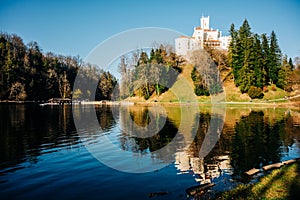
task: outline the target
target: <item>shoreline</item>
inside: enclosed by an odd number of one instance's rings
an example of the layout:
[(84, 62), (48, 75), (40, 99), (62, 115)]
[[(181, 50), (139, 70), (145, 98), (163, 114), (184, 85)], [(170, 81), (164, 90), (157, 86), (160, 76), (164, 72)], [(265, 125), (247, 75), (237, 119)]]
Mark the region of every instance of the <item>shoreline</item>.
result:
[(294, 199), (299, 194), (300, 190), (300, 181), (299, 176), (300, 163), (298, 159), (296, 162), (290, 165), (286, 165), (278, 169), (273, 169), (270, 173), (259, 178), (258, 182), (254, 183), (239, 184), (238, 186), (230, 190), (222, 192), (216, 195), (214, 199), (221, 199), (225, 200), (234, 199), (262, 199), (260, 198), (267, 199), (271, 198), (274, 199)]
[[(114, 102), (110, 101), (93, 101), (79, 102), (73, 103), (73, 105), (126, 105), (130, 106), (137, 105), (156, 105), (158, 104), (174, 106), (186, 106), (197, 105), (201, 106), (224, 105), (232, 107), (237, 106), (245, 105), (246, 106), (272, 107), (280, 107), (284, 108), (291, 107), (295, 107), (300, 109), (300, 101), (290, 101), (286, 100), (286, 102), (278, 102), (270, 100), (269, 101), (261, 102), (254, 101), (252, 102), (247, 102), (243, 101), (239, 102), (235, 102), (231, 101), (227, 102), (163, 102), (165, 101), (160, 102), (138, 101), (137, 102), (131, 101), (118, 101)], [(0, 101), (0, 104), (43, 104), (47, 102), (48, 101)], [(65, 105), (72, 105), (72, 103), (69, 103)]]

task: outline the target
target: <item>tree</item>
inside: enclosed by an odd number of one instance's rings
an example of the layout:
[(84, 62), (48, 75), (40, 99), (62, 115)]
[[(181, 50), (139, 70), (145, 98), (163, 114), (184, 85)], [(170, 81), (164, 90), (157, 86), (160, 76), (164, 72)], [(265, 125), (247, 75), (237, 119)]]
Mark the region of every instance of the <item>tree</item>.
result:
[(242, 68), (239, 71), (240, 82), (239, 83), (239, 87), (242, 93), (247, 92), (250, 88), (250, 86), (255, 85), (255, 78), (256, 80), (254, 68), (255, 62), (254, 44), (253, 40), (254, 41), (253, 37), (250, 37), (245, 39), (244, 59)]
[(291, 70), (294, 70), (295, 68), (295, 67), (291, 58), (289, 58), (289, 62), (288, 62)]
[(232, 67), (233, 65), (233, 71), (235, 84), (238, 86), (240, 83), (240, 81), (239, 72), (244, 64), (243, 62), (244, 60), (244, 50), (242, 46), (242, 41), (239, 37), (238, 39), (237, 37), (236, 44), (233, 56), (232, 63), (233, 61)]
[(274, 31), (272, 31), (270, 38), (270, 48), (269, 65), (269, 74), (271, 82), (276, 84), (278, 79), (278, 73), (281, 63), (281, 51), (278, 45), (277, 39), (276, 35)]
[(59, 89), (61, 98), (66, 99), (64, 98), (69, 98), (71, 93), (70, 85), (68, 80), (67, 77), (66, 72), (64, 72), (62, 76), (62, 73), (59, 78)]
[(80, 99), (83, 93), (82, 92), (79, 88), (73, 91), (73, 93), (72, 98), (75, 99)]
[(168, 86), (172, 85), (175, 81), (178, 74), (174, 73), (182, 71), (180, 66), (185, 60), (179, 57), (169, 48), (168, 49), (164, 46), (160, 44), (159, 48), (152, 48), (150, 52), (150, 59), (146, 51), (137, 51), (132, 54), (131, 58), (124, 56), (121, 57), (119, 65), (119, 71), (121, 75), (120, 94), (122, 98), (128, 98), (126, 97), (137, 95), (142, 96), (147, 100), (154, 92), (159, 95), (167, 90)]
[(282, 66), (280, 68), (278, 72), (278, 80), (276, 84), (277, 86), (278, 87), (282, 89), (287, 89), (288, 81), (289, 77), (293, 74), (292, 73), (291, 67), (287, 59), (287, 55), (286, 55), (284, 56), (283, 57), (282, 62)]
[(194, 83), (195, 87), (194, 91), (197, 96), (204, 96), (202, 95), (208, 96), (209, 94), (209, 92), (204, 80), (199, 72), (196, 68), (197, 67), (194, 67), (191, 74), (191, 77)]
[[(108, 72), (103, 72), (100, 76), (100, 77), (96, 92), (96, 96), (95, 99), (98, 100), (110, 100), (112, 99), (112, 95), (115, 89), (116, 84), (117, 86), (117, 81), (115, 77), (111, 74)], [(116, 88), (117, 91), (120, 88)]]
[(251, 36), (252, 32), (251, 34), (251, 29), (247, 19), (245, 19), (243, 23), (238, 32), (239, 36), (239, 38), (243, 39), (242, 40), (247, 38)]
[(25, 86), (19, 82), (17, 82), (13, 84), (10, 89), (9, 99), (11, 100), (15, 100), (19, 101), (22, 100), (20, 101), (26, 100), (27, 96), (25, 89)]
[(264, 84), (265, 85), (263, 76), (264, 77), (266, 76), (266, 72), (263, 65), (263, 60), (261, 43), (258, 35), (256, 33), (254, 36), (254, 43), (253, 50), (254, 62), (253, 60), (254, 66), (255, 80), (254, 84), (256, 87), (263, 88)]
[(254, 86), (251, 86), (248, 92), (249, 97), (253, 99), (258, 98), (260, 99), (263, 98), (264, 94), (263, 95), (262, 89)]
[(295, 69), (300, 70), (300, 57), (296, 57), (294, 60), (295, 65)]
[[(240, 88), (242, 92), (247, 92), (251, 86), (262, 88), (270, 84), (274, 83), (276, 84), (278, 80), (278, 73), (280, 69), (281, 63), (281, 52), (277, 40), (276, 36), (274, 31), (272, 31), (269, 43), (268, 37), (263, 33), (260, 38), (257, 34), (252, 33), (250, 26), (247, 20), (244, 20), (242, 25), (237, 32), (233, 24), (232, 24), (230, 29), (230, 33), (232, 38), (229, 48), (228, 59), (229, 65), (232, 69), (235, 84)], [(292, 65), (292, 61), (290, 65)]]
[(263, 72), (264, 72), (262, 77), (262, 81), (264, 86), (268, 85), (268, 84), (270, 80), (269, 73), (270, 75), (269, 64), (269, 55), (270, 57), (269, 48), (269, 44), (268, 39), (265, 33), (261, 35), (262, 41), (262, 62)]
[[(132, 95), (133, 85), (133, 73), (131, 69), (130, 68), (130, 63), (129, 59), (125, 56), (123, 56), (120, 58), (120, 62), (118, 66), (119, 73), (121, 74), (120, 87), (119, 85), (121, 99), (122, 98), (126, 98)], [(132, 65), (134, 65), (138, 63), (139, 61), (139, 57), (138, 52), (135, 52), (132, 57)]]

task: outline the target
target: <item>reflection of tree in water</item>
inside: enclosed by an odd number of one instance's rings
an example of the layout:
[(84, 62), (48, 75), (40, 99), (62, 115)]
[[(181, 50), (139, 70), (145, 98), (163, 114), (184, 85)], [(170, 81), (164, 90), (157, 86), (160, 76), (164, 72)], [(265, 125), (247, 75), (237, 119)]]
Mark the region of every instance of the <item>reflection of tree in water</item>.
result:
[[(67, 146), (73, 145), (79, 142), (74, 125), (70, 106), (65, 106), (47, 107), (43, 108), (33, 105), (19, 104), (21, 105), (6, 105), (0, 106), (0, 133), (0, 158), (1, 168), (15, 165), (22, 162), (27, 161), (34, 163), (38, 162), (38, 158), (42, 153), (43, 150), (54, 148), (61, 145), (63, 143)], [(48, 144), (46, 145), (40, 146), (43, 144)]]
[(140, 151), (143, 151), (147, 149), (151, 152), (158, 150), (169, 144), (173, 138), (174, 138), (178, 131), (178, 130), (174, 125), (174, 124), (167, 119), (163, 129), (156, 134), (151, 137), (147, 138), (135, 138), (135, 139)]
[[(120, 113), (120, 123), (123, 129), (122, 136), (119, 138), (121, 143), (121, 148), (124, 150), (143, 153), (150, 152), (155, 153), (153, 152), (162, 149), (160, 148), (166, 147), (168, 152), (175, 152), (176, 148), (180, 148), (180, 146), (168, 145), (176, 135), (178, 133), (178, 129), (165, 115), (166, 121), (162, 120), (164, 114), (159, 111), (154, 109), (148, 109), (148, 107), (131, 107), (124, 109), (121, 108)], [(139, 137), (135, 135), (135, 131), (139, 132), (138, 127), (133, 127), (132, 122), (137, 126), (145, 128), (152, 133), (150, 137), (144, 137), (146, 135), (141, 135), (143, 137)], [(155, 152), (156, 156), (163, 160), (165, 155), (156, 155), (160, 152)], [(154, 124), (149, 127), (150, 122)], [(158, 128), (162, 127), (160, 131)]]
[(194, 157), (199, 157), (199, 152), (206, 134), (208, 130), (210, 123), (211, 115), (207, 113), (200, 113), (198, 129), (195, 137), (194, 140), (190, 146), (190, 148), (189, 149)]
[[(296, 139), (299, 143), (300, 141), (300, 112), (292, 112), (289, 110), (285, 112), (285, 132), (283, 133), (289, 133), (287, 134), (282, 134), (280, 135), (283, 141), (285, 147), (286, 146), (290, 146), (294, 143), (294, 139)], [(299, 125), (296, 125), (297, 124)]]
[[(248, 115), (240, 118), (234, 126), (227, 126), (226, 123), (233, 123), (230, 121), (225, 121), (225, 125), (220, 138), (210, 153), (203, 160), (199, 159), (199, 153), (208, 130), (212, 116), (208, 113), (200, 113), (199, 126), (194, 140), (189, 149), (183, 152), (177, 153), (176, 163), (178, 170), (183, 171), (191, 170), (196, 174), (200, 174), (200, 181), (203, 182), (208, 180), (203, 180), (203, 174), (213, 177), (217, 177), (220, 170), (229, 174), (240, 175), (246, 171), (254, 167), (260, 168), (264, 165), (279, 162), (282, 157), (284, 152), (282, 147), (287, 145), (291, 146), (295, 143), (295, 139), (299, 141), (300, 135), (300, 126), (295, 126), (296, 114), (290, 116), (286, 114), (284, 118), (281, 112), (276, 111), (275, 115), (266, 114), (262, 111), (251, 111)], [(227, 117), (232, 120), (231, 116)], [(290, 148), (286, 148), (288, 152)]]
[(284, 125), (283, 120), (278, 121), (272, 127), (264, 120), (264, 114), (262, 111), (258, 112), (252, 112), (248, 115), (250, 116), (242, 117), (235, 127), (235, 131), (236, 133), (233, 140), (232, 145), (231, 163), (234, 168), (235, 174), (239, 175), (248, 170), (254, 167), (259, 168), (270, 163), (275, 163), (280, 161), (280, 148), (281, 144), (280, 135), (285, 135)]
[[(207, 113), (200, 113), (200, 117), (199, 122), (197, 133), (193, 142), (190, 146), (189, 148), (190, 154), (191, 155), (195, 157), (199, 157), (199, 153), (201, 148), (203, 144), (204, 139), (207, 133), (211, 120), (211, 114)], [(215, 160), (214, 158), (215, 156), (219, 156), (230, 153), (229, 152), (231, 143), (231, 139), (226, 133), (226, 129), (223, 129), (222, 134), (221, 134), (219, 139), (212, 150), (211, 151), (204, 159), (206, 163), (210, 163), (213, 164)], [(214, 117), (220, 120), (222, 120), (222, 116), (215, 115)]]
[(102, 130), (106, 130), (109, 129), (115, 125), (116, 123), (114, 119), (114, 117), (112, 113), (112, 108), (109, 106), (102, 106), (98, 107), (95, 107), (97, 118), (99, 123)]

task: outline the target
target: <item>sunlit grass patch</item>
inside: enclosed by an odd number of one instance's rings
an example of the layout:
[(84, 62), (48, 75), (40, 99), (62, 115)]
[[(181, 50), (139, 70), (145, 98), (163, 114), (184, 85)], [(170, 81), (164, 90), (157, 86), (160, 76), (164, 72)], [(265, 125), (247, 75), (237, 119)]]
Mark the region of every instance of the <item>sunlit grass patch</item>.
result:
[(238, 187), (230, 191), (225, 192), (216, 198), (219, 199), (295, 199), (300, 193), (300, 162), (287, 166), (280, 169), (273, 170), (268, 176), (262, 177), (258, 183), (252, 184), (239, 185)]

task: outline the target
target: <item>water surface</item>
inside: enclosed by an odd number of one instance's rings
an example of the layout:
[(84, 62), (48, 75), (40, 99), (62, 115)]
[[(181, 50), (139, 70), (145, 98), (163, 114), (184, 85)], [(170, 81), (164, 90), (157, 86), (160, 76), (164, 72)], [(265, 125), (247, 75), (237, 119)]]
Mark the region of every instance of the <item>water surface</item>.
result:
[[(255, 177), (248, 178), (244, 176), (244, 172), (254, 167), (260, 168), (264, 165), (300, 157), (300, 112), (296, 110), (273, 108), (226, 108), (225, 113), (214, 113), (210, 107), (205, 108), (201, 107), (195, 113), (193, 107), (186, 107), (166, 106), (163, 111), (144, 106), (134, 106), (118, 107), (102, 106), (96, 107), (97, 124), (91, 123), (88, 129), (76, 129), (72, 115), (81, 117), (82, 112), (94, 112), (94, 107), (88, 106), (82, 106), (72, 107), (68, 105), (62, 106), (47, 106), (43, 107), (33, 104), (0, 104), (0, 195), (1, 199), (101, 199), (194, 199), (187, 196), (185, 190), (189, 187), (209, 182), (217, 184), (206, 194), (206, 198), (217, 192), (227, 190), (239, 183), (255, 181)], [(212, 150), (203, 158), (199, 153), (210, 128), (212, 120), (223, 121), (222, 126)], [(119, 171), (112, 167), (130, 168), (131, 164), (142, 158), (143, 163), (139, 169), (155, 166), (156, 170), (145, 173), (130, 173)], [(113, 166), (108, 166), (97, 159), (97, 155), (103, 155), (106, 160), (113, 160)], [(145, 127), (152, 130), (156, 133), (148, 137)], [(114, 149), (104, 145), (107, 139), (114, 145)], [(130, 126), (132, 120), (136, 126)], [(176, 138), (176, 144), (170, 142)], [(125, 156), (119, 152), (127, 152)], [(160, 151), (163, 147), (167, 151)]]

